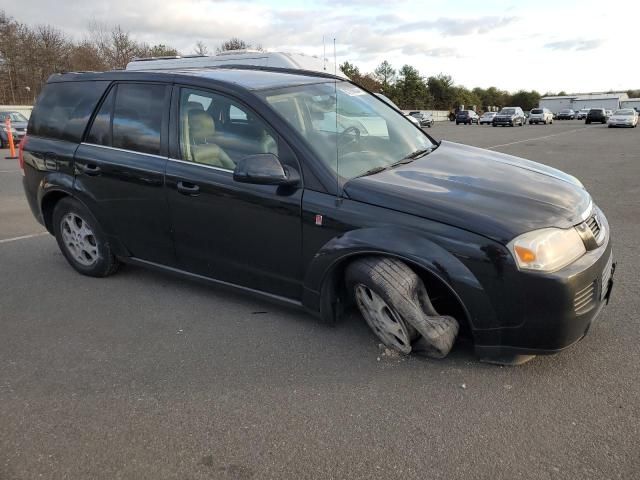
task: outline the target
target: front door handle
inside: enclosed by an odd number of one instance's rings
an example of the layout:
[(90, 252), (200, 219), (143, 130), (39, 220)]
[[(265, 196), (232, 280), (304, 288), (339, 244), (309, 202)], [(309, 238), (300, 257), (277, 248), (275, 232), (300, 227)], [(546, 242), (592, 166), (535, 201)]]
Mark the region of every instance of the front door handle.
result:
[(181, 193), (185, 195), (189, 195), (194, 196), (200, 194), (200, 187), (197, 185), (189, 182), (183, 181), (179, 181), (177, 184), (177, 190)]

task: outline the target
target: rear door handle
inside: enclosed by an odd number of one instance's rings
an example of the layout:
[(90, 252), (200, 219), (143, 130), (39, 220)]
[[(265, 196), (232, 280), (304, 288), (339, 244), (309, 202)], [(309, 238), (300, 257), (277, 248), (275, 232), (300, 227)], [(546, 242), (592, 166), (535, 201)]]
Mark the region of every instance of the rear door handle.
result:
[(194, 196), (200, 194), (200, 187), (197, 185), (189, 182), (183, 181), (179, 181), (177, 184), (177, 190), (181, 193), (186, 195), (190, 195)]
[(98, 165), (94, 164), (80, 164), (79, 166), (83, 173), (90, 176), (96, 176), (100, 174), (101, 173), (101, 169)]

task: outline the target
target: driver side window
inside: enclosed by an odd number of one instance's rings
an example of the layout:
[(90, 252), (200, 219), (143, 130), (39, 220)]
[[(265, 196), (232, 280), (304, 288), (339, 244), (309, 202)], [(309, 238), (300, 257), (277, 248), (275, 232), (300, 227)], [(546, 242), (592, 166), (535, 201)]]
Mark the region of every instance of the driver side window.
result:
[(247, 108), (225, 96), (201, 90), (182, 88), (180, 95), (179, 113), (180, 133), (180, 147), (183, 160), (189, 161), (232, 171), (239, 160), (245, 156), (263, 153), (271, 153), (278, 155), (277, 137), (267, 125)]

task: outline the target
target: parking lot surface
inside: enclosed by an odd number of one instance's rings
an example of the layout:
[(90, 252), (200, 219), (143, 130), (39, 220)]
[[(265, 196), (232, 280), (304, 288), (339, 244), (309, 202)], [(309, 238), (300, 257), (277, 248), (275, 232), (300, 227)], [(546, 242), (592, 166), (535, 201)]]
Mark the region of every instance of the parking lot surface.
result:
[(500, 367), (478, 363), (469, 344), (460, 343), (444, 361), (384, 356), (362, 319), (355, 314), (334, 327), (322, 325), (309, 315), (246, 296), (129, 266), (107, 279), (84, 278), (68, 266), (55, 242), (31, 216), (23, 194), (17, 161), (0, 158), (0, 480), (46, 478), (219, 479), (286, 478), (358, 479), (393, 478), (463, 479), (631, 479), (640, 476), (640, 326), (640, 255), (638, 251), (640, 200), (640, 129), (616, 130), (576, 121), (556, 121), (553, 125), (503, 128), (438, 124), (427, 131), (435, 137), (510, 153), (557, 167), (579, 177), (609, 218), (618, 265), (612, 298), (585, 340), (559, 355), (538, 358), (520, 367)]

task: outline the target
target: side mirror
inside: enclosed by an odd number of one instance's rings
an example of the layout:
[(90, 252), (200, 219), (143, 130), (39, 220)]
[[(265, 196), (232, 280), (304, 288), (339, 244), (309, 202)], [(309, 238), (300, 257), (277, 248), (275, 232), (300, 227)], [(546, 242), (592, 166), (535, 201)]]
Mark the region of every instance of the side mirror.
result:
[(283, 167), (275, 154), (268, 153), (245, 156), (237, 164), (233, 174), (234, 180), (241, 183), (259, 184), (266, 185), (278, 185), (293, 186), (298, 184), (300, 180), (300, 175), (294, 168), (287, 166)]

